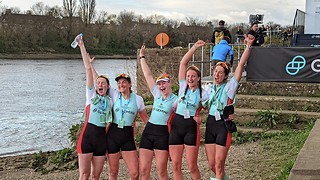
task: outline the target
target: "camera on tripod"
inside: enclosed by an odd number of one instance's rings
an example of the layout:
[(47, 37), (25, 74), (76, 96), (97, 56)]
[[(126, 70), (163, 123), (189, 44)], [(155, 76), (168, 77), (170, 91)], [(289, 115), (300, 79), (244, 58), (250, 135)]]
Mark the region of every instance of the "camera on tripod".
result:
[(264, 15), (260, 14), (255, 14), (257, 15), (250, 15), (249, 18), (249, 23), (251, 24), (255, 23), (259, 24), (263, 24), (263, 19)]

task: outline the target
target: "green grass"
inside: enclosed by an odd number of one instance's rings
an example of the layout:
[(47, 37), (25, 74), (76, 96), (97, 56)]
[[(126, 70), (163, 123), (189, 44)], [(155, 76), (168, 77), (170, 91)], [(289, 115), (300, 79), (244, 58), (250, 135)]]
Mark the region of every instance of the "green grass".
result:
[(289, 175), (294, 163), (297, 156), (304, 144), (315, 122), (310, 122), (305, 129), (301, 130), (289, 130), (278, 134), (272, 138), (265, 140), (261, 142), (264, 150), (269, 154), (271, 160), (269, 165), (275, 167), (273, 172), (279, 172), (276, 179), (287, 179)]
[(241, 144), (246, 143), (256, 142), (260, 144), (262, 148), (261, 157), (262, 157), (259, 161), (259, 171), (261, 176), (267, 179), (283, 180), (287, 179), (294, 164), (295, 160), (297, 156), (304, 144), (313, 126), (315, 121), (311, 119), (304, 129), (299, 130), (295, 129), (283, 130), (282, 132), (274, 133), (268, 133), (264, 132), (254, 133), (250, 132), (246, 133), (240, 131), (233, 134), (233, 144), (237, 145)]

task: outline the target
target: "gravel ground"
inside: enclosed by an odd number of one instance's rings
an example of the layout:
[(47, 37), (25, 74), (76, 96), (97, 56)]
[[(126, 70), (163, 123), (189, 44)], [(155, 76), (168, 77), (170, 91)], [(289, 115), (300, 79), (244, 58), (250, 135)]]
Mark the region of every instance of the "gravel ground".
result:
[[(247, 143), (241, 145), (235, 146), (231, 146), (227, 160), (226, 165), (226, 173), (233, 179), (271, 179), (271, 177), (268, 178), (266, 174), (261, 174), (260, 172), (269, 167), (263, 167), (264, 163), (261, 162), (268, 156), (262, 153), (262, 149), (258, 143)], [(66, 171), (53, 172), (45, 175), (42, 175), (30, 168), (30, 163), (32, 159), (32, 155), (24, 155), (20, 156), (4, 157), (0, 158), (0, 179), (9, 179), (14, 180), (19, 179), (33, 179), (46, 180), (51, 179), (58, 180), (62, 180), (79, 179), (78, 170)], [(214, 174), (210, 171), (208, 166), (204, 148), (203, 144), (200, 149), (198, 160), (198, 164), (200, 169), (201, 175), (201, 179), (210, 179)], [(125, 165), (123, 160), (121, 160), (120, 170), (119, 175), (119, 179), (129, 179), (128, 172)], [(189, 171), (185, 159), (183, 161), (183, 169), (184, 179), (191, 179)], [(101, 179), (108, 179), (108, 166), (106, 162), (105, 169), (101, 175)], [(153, 164), (151, 179), (158, 179), (155, 167)], [(173, 173), (171, 169), (171, 164), (169, 161), (168, 170), (170, 179), (173, 179)]]

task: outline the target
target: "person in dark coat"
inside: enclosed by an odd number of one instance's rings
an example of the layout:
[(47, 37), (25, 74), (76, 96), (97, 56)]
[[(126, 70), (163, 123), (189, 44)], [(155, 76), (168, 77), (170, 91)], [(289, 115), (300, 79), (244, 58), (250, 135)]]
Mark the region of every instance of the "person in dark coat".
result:
[(253, 36), (254, 36), (255, 39), (252, 45), (253, 46), (261, 46), (264, 42), (264, 37), (262, 31), (259, 31), (258, 27), (258, 23), (254, 22), (256, 23), (252, 23), (251, 28), (248, 33), (249, 34)]
[(223, 25), (225, 25), (225, 21), (221, 20), (219, 22), (219, 26), (215, 28), (214, 29), (213, 34), (211, 40), (211, 42), (215, 45), (219, 43), (226, 35), (227, 37), (228, 35), (229, 39), (228, 43), (230, 44), (232, 39), (231, 40), (231, 35), (229, 30)]

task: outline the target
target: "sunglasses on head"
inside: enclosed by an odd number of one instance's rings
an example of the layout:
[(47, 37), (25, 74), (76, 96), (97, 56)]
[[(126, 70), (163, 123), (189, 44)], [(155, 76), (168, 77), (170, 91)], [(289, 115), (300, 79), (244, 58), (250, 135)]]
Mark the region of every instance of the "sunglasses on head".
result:
[(157, 77), (157, 80), (163, 79), (167, 78), (170, 79), (170, 75), (166, 74), (162, 74), (161, 76)]
[(193, 65), (190, 66), (186, 69), (188, 70), (192, 69), (193, 70), (200, 71), (198, 67)]
[(110, 80), (109, 79), (106, 75), (100, 75), (96, 78), (98, 79), (99, 78), (105, 78), (106, 80)]
[(128, 78), (128, 75), (123, 73), (124, 74), (120, 74), (116, 77), (118, 77)]
[(226, 63), (222, 62), (217, 62), (219, 63), (215, 63), (217, 64), (211, 68), (213, 68), (217, 66), (221, 66), (226, 69), (229, 70), (229, 67)]

